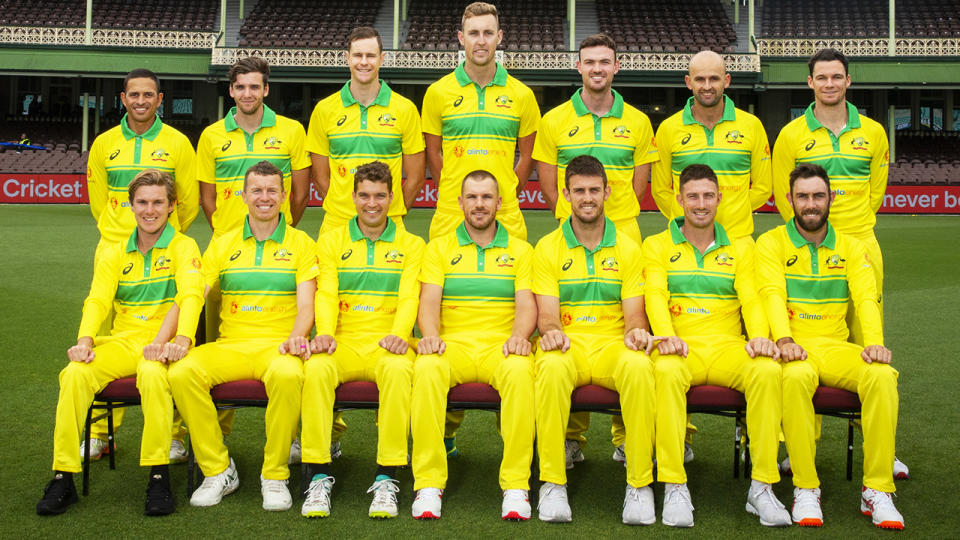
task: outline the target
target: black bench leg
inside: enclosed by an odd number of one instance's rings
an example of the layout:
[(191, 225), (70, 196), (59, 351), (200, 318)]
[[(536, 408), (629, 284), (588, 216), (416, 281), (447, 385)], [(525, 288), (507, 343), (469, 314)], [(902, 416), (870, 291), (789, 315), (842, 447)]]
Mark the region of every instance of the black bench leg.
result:
[(114, 422), (113, 415), (114, 407), (115, 407), (113, 403), (107, 402), (107, 412), (108, 434), (108, 444), (107, 448), (109, 452), (109, 465), (111, 470), (115, 470)]
[(88, 495), (89, 485), (90, 463), (91, 437), (90, 433), (92, 421), (92, 411), (93, 407), (91, 403), (91, 407), (88, 410), (85, 420), (84, 441), (84, 455), (82, 467), (83, 468), (82, 483), (82, 493), (85, 497)]
[(735, 434), (734, 447), (733, 470), (733, 478), (739, 478), (739, 464), (741, 445), (741, 434), (740, 415), (738, 414), (735, 418)]
[(847, 453), (846, 466), (846, 479), (850, 482), (852, 479), (853, 465), (852, 461), (853, 457), (853, 449), (854, 427), (854, 420), (850, 419), (848, 422)]

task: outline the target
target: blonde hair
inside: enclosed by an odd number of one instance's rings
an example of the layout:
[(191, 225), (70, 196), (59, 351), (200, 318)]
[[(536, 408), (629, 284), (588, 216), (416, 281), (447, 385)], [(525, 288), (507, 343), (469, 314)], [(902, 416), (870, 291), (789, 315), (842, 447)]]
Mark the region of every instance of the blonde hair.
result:
[(132, 205), (137, 190), (142, 187), (147, 186), (159, 186), (165, 189), (168, 202), (172, 204), (177, 200), (177, 196), (174, 181), (172, 175), (168, 172), (155, 169), (145, 169), (136, 175), (134, 179), (128, 186), (128, 199)]
[(464, 10), (461, 22), (461, 30), (466, 20), (472, 17), (487, 15), (493, 15), (496, 21), (498, 30), (500, 27), (498, 13), (496, 6), (492, 4), (484, 2), (473, 2), (467, 6)]

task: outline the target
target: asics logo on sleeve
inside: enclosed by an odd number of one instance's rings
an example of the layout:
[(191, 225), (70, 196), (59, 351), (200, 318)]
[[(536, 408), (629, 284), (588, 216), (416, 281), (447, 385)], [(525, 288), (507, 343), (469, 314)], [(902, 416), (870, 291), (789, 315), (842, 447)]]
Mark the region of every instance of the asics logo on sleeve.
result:
[(692, 135), (689, 133), (687, 133), (681, 140), (681, 144), (684, 145), (686, 145), (691, 139)]
[(815, 139), (810, 139), (804, 148), (807, 151), (811, 150), (815, 145), (816, 143)]
[(676, 262), (681, 256), (681, 252), (677, 251), (674, 255), (669, 258), (670, 262)]
[(134, 265), (132, 264), (134, 263), (129, 263), (123, 268), (122, 273), (125, 275), (129, 273), (132, 269)]
[(229, 259), (231, 261), (233, 261), (237, 259), (241, 254), (241, 250), (237, 250)]
[(451, 265), (455, 265), (460, 262), (460, 261), (462, 258), (462, 254), (458, 254), (452, 259), (451, 260)]
[(341, 256), (341, 260), (347, 260), (352, 254), (352, 249), (348, 249), (348, 250), (344, 252)]
[(461, 95), (457, 97), (453, 103), (454, 108), (455, 107), (457, 107), (462, 103), (463, 99), (463, 96)]
[(561, 268), (563, 271), (567, 271), (571, 266), (573, 262), (572, 259), (568, 258), (564, 263)]
[(579, 128), (579, 126), (574, 126), (568, 133), (568, 137), (572, 137), (578, 132)]
[(233, 141), (228, 140), (221, 148), (221, 151), (224, 152), (231, 146), (232, 142)]
[(347, 117), (346, 115), (342, 115), (338, 120), (336, 123), (337, 126), (341, 126), (346, 121)]
[(109, 160), (113, 160), (119, 155), (120, 151), (120, 149), (116, 149), (110, 154), (109, 159)]
[(787, 261), (785, 266), (789, 267), (793, 265), (797, 262), (798, 258), (796, 255), (792, 255)]

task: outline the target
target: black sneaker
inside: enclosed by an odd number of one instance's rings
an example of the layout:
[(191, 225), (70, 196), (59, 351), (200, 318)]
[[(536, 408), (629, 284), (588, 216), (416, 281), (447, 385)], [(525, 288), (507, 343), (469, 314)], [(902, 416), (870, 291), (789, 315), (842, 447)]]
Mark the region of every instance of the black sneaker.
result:
[(166, 475), (154, 474), (150, 476), (146, 492), (145, 516), (154, 516), (167, 515), (175, 512), (175, 501), (169, 483), (169, 479)]
[(58, 472), (45, 488), (43, 498), (36, 504), (36, 513), (39, 515), (58, 515), (64, 513), (70, 505), (77, 502), (78, 498), (72, 475), (68, 476)]

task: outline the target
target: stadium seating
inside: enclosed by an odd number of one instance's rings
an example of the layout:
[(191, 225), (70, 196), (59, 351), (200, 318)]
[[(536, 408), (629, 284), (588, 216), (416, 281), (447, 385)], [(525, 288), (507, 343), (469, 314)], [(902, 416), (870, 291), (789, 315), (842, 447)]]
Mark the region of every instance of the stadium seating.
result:
[[(844, 2), (831, 2), (823, 0), (765, 0), (760, 11), (760, 36), (770, 38), (853, 38), (884, 37), (889, 34), (889, 10), (887, 2), (874, 0), (851, 0)], [(960, 37), (960, 4), (953, 0), (913, 0), (896, 4), (896, 36), (901, 37)]]
[(258, 2), (240, 28), (238, 46), (245, 47), (282, 48), (287, 47), (337, 49), (345, 47), (346, 38), (351, 30), (360, 26), (373, 26), (378, 12), (379, 2), (360, 2), (348, 5), (336, 0), (272, 0)]
[(660, 0), (597, 0), (596, 4), (599, 29), (613, 37), (621, 50), (648, 52), (657, 51), (670, 52), (697, 51), (709, 49), (719, 52), (735, 52), (736, 34), (719, 0), (690, 0), (682, 2), (672, 2)]
[[(129, 2), (125, 0), (97, 0), (93, 2), (92, 27), (97, 28), (142, 29), (173, 29), (187, 31), (213, 31), (219, 3), (214, 0), (159, 0), (151, 2)], [(0, 0), (0, 25), (56, 27), (85, 27), (86, 3), (78, 0), (48, 0), (29, 2), (14, 0)]]
[(897, 162), (890, 165), (889, 183), (908, 185), (960, 185), (960, 132), (956, 131), (949, 132), (924, 130), (926, 131), (897, 131), (896, 142)]
[[(538, 51), (566, 50), (564, 23), (567, 4), (562, 0), (517, 0), (498, 4), (498, 12), (504, 39), (499, 48), (507, 50)], [(412, 0), (408, 9), (409, 28), (402, 45), (402, 49), (425, 50), (458, 50), (459, 44), (456, 31), (460, 29), (463, 5), (440, 0)]]

